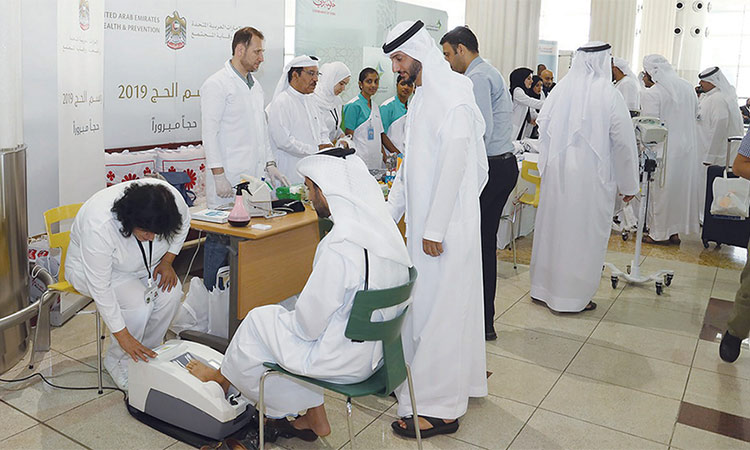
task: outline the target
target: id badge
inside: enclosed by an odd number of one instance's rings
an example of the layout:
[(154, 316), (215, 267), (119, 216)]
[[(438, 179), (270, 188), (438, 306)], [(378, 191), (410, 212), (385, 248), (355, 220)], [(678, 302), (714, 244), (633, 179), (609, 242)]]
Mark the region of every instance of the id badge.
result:
[(374, 141), (374, 129), (371, 125), (367, 130), (368, 136), (368, 140), (372, 141), (373, 139)]
[(155, 302), (159, 295), (157, 286), (154, 286), (150, 287), (146, 287), (145, 290), (144, 295), (145, 303), (148, 304), (152, 302)]

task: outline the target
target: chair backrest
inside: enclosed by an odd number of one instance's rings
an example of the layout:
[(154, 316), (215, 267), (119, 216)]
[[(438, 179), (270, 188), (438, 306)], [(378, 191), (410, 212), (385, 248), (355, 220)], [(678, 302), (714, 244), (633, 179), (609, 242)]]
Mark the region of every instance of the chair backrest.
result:
[(532, 171), (539, 173), (537, 164), (538, 163), (526, 160), (522, 160), (521, 178), (535, 185), (534, 200), (534, 204), (538, 206), (540, 193), (541, 176), (529, 173)]
[(357, 341), (382, 341), (384, 365), (382, 371), (385, 376), (385, 386), (384, 395), (388, 395), (406, 379), (406, 369), (401, 338), (401, 329), (408, 307), (404, 309), (398, 316), (390, 320), (381, 322), (371, 322), (371, 316), (374, 311), (403, 304), (409, 299), (417, 276), (417, 270), (413, 267), (409, 267), (409, 282), (389, 289), (357, 291), (345, 333), (347, 338)]
[(65, 262), (66, 255), (70, 239), (70, 231), (65, 231), (54, 233), (52, 231), (52, 226), (61, 221), (74, 218), (82, 206), (82, 203), (61, 206), (48, 210), (44, 214), (45, 224), (49, 242), (50, 248), (61, 248), (61, 259), (58, 280), (60, 282), (66, 281), (64, 274)]

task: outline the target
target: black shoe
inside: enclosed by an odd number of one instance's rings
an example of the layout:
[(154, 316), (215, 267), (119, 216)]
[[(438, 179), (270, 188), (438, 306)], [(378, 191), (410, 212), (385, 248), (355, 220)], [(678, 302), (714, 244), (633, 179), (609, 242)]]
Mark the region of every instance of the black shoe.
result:
[(493, 341), (497, 339), (497, 335), (494, 329), (494, 327), (490, 327), (485, 333), (485, 340), (488, 341)]
[(727, 329), (724, 334), (720, 344), (719, 352), (720, 358), (726, 362), (732, 363), (736, 361), (740, 355), (742, 338), (741, 339), (730, 334)]

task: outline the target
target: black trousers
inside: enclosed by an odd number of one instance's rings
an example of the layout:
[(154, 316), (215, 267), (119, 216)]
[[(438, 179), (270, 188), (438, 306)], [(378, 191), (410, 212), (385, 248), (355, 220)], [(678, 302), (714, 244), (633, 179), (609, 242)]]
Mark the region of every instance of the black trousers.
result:
[(489, 179), (480, 196), (482, 258), (485, 322), (485, 332), (493, 329), (495, 310), (494, 304), (497, 276), (497, 234), (502, 211), (508, 199), (516, 184), (519, 173), (516, 159), (510, 152), (502, 155), (489, 158)]

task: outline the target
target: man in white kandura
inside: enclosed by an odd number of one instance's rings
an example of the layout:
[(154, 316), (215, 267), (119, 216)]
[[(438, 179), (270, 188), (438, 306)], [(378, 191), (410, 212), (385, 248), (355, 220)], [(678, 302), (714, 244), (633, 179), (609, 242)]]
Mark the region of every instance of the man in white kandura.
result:
[[(699, 181), (700, 217), (703, 218), (705, 203), (705, 195), (700, 195), (706, 189), (707, 171), (707, 166), (712, 165), (727, 166), (727, 146), (729, 137), (744, 137), (744, 126), (742, 116), (738, 106), (738, 101), (736, 91), (718, 67), (710, 67), (699, 74), (700, 83), (703, 93), (699, 100), (698, 137), (699, 141)], [(729, 157), (729, 165), (736, 159), (739, 141), (733, 147)]]
[(615, 57), (612, 60), (612, 79), (616, 88), (622, 95), (630, 112), (640, 111), (640, 88), (638, 78), (631, 70), (627, 61), (621, 58)]
[[(274, 362), (294, 373), (338, 383), (356, 383), (369, 378), (381, 364), (383, 354), (381, 342), (353, 342), (344, 335), (356, 292), (364, 288), (369, 273), (369, 289), (384, 289), (407, 283), (411, 263), (402, 238), (386, 207), (381, 190), (364, 163), (352, 150), (333, 149), (303, 159), (297, 164), (298, 171), (305, 179), (315, 210), (320, 217), (331, 217), (335, 226), (318, 245), (311, 274), (292, 312), (279, 305), (271, 305), (255, 308), (248, 313), (231, 341), (219, 371), (194, 361), (188, 365), (188, 370), (203, 381), (216, 381), (227, 391), (231, 384), (254, 403), (259, 400), (259, 381), (265, 370), (263, 362)], [(269, 420), (266, 426), (278, 428), (282, 436), (311, 440), (330, 434), (330, 426), (325, 415), (323, 389), (284, 377), (269, 377), (265, 384), (266, 417), (282, 420)], [(374, 321), (390, 320), (403, 311), (404, 305), (383, 310), (375, 314)], [(295, 415), (304, 410), (308, 412), (291, 423), (284, 416)]]
[(319, 75), (317, 58), (304, 55), (296, 57), (286, 65), (276, 88), (273, 99), (267, 108), (270, 139), (279, 169), (291, 183), (302, 183), (304, 179), (296, 172), (296, 165), (303, 157), (314, 154), (323, 148), (332, 147), (331, 141), (321, 134), (322, 125), (319, 108), (313, 98)]
[(615, 196), (618, 188), (628, 202), (638, 191), (638, 159), (634, 130), (626, 103), (611, 84), (611, 53), (609, 44), (592, 42), (577, 50), (570, 70), (547, 99), (538, 119), (540, 134), (538, 166), (541, 177), (540, 201), (536, 218), (530, 271), (532, 299), (543, 302), (552, 310), (560, 312), (577, 312), (594, 309), (596, 305), (592, 300), (599, 286), (610, 234)]
[[(655, 181), (651, 185), (647, 222), (650, 234), (642, 239), (647, 243), (659, 243), (679, 245), (680, 241), (679, 234), (691, 234), (699, 232), (699, 213), (700, 195), (706, 195), (699, 186), (698, 173), (695, 168), (698, 160), (697, 129), (698, 104), (693, 85), (678, 76), (669, 62), (662, 55), (649, 55), (644, 58), (643, 63), (644, 71), (654, 83), (652, 87), (643, 89), (641, 93), (642, 116), (657, 117), (663, 121), (668, 129), (666, 161), (661, 161), (655, 173)], [(662, 171), (666, 171), (664, 185), (660, 181)], [(656, 148), (659, 156), (663, 150), (663, 143)]]
[[(264, 60), (264, 38), (261, 32), (251, 27), (244, 27), (235, 32), (232, 44), (233, 55), (222, 68), (207, 79), (201, 87), (201, 104), (202, 138), (208, 170), (206, 177), (206, 188), (207, 206), (213, 208), (232, 203), (235, 191), (232, 187), (240, 182), (240, 177), (244, 174), (260, 178), (266, 174), (277, 183), (288, 185), (288, 181), (277, 168), (270, 145), (265, 117), (263, 88), (252, 75)], [(218, 269), (227, 264), (228, 246), (229, 242), (226, 236), (207, 233), (204, 256), (204, 284), (208, 290), (213, 290)]]
[[(487, 181), (488, 164), (483, 139), (485, 124), (475, 100), (471, 80), (452, 70), (422, 22), (407, 21), (398, 24), (389, 32), (383, 50), (391, 59), (394, 72), (414, 81), (417, 88), (407, 115), (405, 157), (389, 196), (388, 204), (396, 221), (406, 214), (408, 249), (419, 275), (413, 291), (413, 305), (405, 321), (402, 337), (406, 361), (411, 365), (420, 417), (418, 423), (423, 437), (454, 432), (458, 429), (458, 418), (466, 413), (469, 397), (487, 396), (485, 349), (483, 341), (483, 295), (480, 232), (480, 194)], [(405, 382), (396, 392), (399, 401), (398, 414), (403, 419), (391, 423), (395, 433), (415, 438), (414, 422), (408, 388)]]
[(181, 285), (171, 263), (180, 251), (190, 228), (190, 212), (181, 194), (167, 182), (155, 179), (144, 179), (124, 182), (99, 191), (83, 204), (73, 223), (70, 234), (70, 243), (65, 261), (66, 277), (76, 290), (93, 299), (100, 314), (111, 333), (110, 343), (103, 364), (117, 385), (125, 391), (128, 387), (128, 359), (145, 361), (157, 355), (151, 350), (160, 345), (182, 297)]

